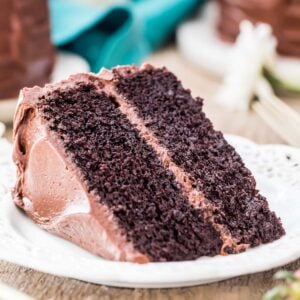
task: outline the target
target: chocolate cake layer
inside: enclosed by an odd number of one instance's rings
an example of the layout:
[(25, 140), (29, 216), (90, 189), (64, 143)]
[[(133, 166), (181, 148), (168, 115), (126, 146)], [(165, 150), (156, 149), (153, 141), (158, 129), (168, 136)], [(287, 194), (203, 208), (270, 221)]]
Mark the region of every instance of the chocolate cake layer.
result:
[[(182, 187), (183, 194), (185, 195), (192, 206), (196, 208), (202, 208), (204, 211), (204, 217), (205, 221), (212, 225), (219, 234), (222, 241), (222, 245), (220, 254), (224, 255), (229, 252), (232, 253), (238, 253), (248, 248), (250, 244), (241, 244), (237, 245), (236, 241), (232, 237), (228, 229), (216, 222), (214, 215), (217, 215), (221, 213), (217, 207), (213, 203), (206, 201), (201, 190), (200, 191), (190, 179), (190, 174), (186, 172), (175, 163), (168, 154), (167, 149), (161, 145), (161, 144), (151, 131), (145, 125), (143, 120), (137, 115), (135, 106), (132, 105), (117, 93), (111, 84), (114, 78), (112, 71), (106, 69), (102, 69), (98, 76), (107, 83), (106, 84), (108, 91), (111, 95), (114, 95), (121, 111), (127, 118), (133, 126), (134, 126), (138, 129), (140, 136), (145, 139), (149, 146), (150, 145), (165, 168), (174, 174), (176, 182)], [(126, 73), (129, 67), (121, 69)]]
[(95, 79), (88, 84), (84, 82), (78, 83), (76, 87), (53, 91), (40, 97), (37, 106), (42, 118), (46, 120), (50, 130), (58, 136), (66, 153), (76, 166), (90, 194), (100, 203), (106, 205), (116, 218), (122, 231), (133, 244), (137, 250), (148, 256), (154, 261), (170, 261), (194, 259), (205, 255), (210, 256), (219, 254), (222, 244), (219, 235), (210, 223), (205, 222), (201, 209), (193, 207), (182, 193), (181, 186), (175, 181), (174, 174), (165, 169), (155, 152), (140, 135), (139, 131), (130, 123), (126, 116), (120, 111), (118, 101), (113, 97), (96, 89), (102, 86), (102, 82)]
[(50, 26), (49, 22), (47, 0), (4, 0), (1, 2), (0, 23), (0, 78), (5, 77), (5, 81), (0, 79), (0, 99), (17, 97), (20, 89), (25, 86), (42, 85), (49, 82), (54, 62), (54, 49), (50, 40)]
[(118, 67), (112, 71), (103, 69), (99, 74), (77, 74), (62, 82), (42, 88), (23, 89), (20, 95), (14, 125), (14, 159), (18, 172), (18, 178), (13, 194), (15, 203), (43, 228), (73, 242), (94, 253), (108, 259), (143, 263), (151, 261), (171, 261), (195, 259), (204, 256), (223, 255), (242, 252), (248, 248), (277, 239), (285, 233), (279, 219), (269, 209), (266, 199), (257, 192), (255, 180), (234, 149), (226, 141), (221, 133), (215, 130), (203, 112), (201, 98), (193, 99), (189, 90), (185, 90), (175, 76), (164, 68), (160, 69), (144, 64), (141, 68), (132, 66)]
[[(247, 244), (254, 246), (272, 241), (285, 234), (279, 219), (269, 209), (265, 198), (258, 193), (255, 181), (249, 170), (245, 166), (236, 151), (226, 141), (221, 133), (213, 129), (212, 125), (203, 112), (201, 99), (193, 99), (189, 90), (185, 90), (175, 76), (165, 69), (156, 69), (149, 66), (142, 69), (134, 68), (118, 68), (114, 70), (114, 83), (117, 91), (130, 103), (135, 107), (138, 115), (143, 120), (145, 125), (158, 139), (167, 150), (173, 162), (189, 174), (195, 188), (202, 191), (206, 199), (215, 205), (221, 212), (216, 211), (215, 219), (217, 223), (227, 228), (238, 244)], [(231, 253), (233, 249), (228, 248), (226, 252)]]
[(300, 1), (280, 0), (229, 0), (217, 0), (219, 10), (220, 14), (217, 27), (219, 33), (222, 38), (233, 43), (239, 33), (239, 25), (242, 20), (247, 19), (254, 23), (264, 22), (269, 24), (272, 26), (274, 33), (278, 40), (278, 50), (281, 54), (300, 57)]

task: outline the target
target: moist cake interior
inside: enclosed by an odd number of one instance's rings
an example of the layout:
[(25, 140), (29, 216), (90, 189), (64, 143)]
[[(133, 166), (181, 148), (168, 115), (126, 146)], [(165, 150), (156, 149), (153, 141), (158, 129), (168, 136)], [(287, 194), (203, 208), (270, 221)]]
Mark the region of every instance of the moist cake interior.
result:
[(136, 107), (139, 114), (149, 129), (158, 137), (160, 142), (167, 148), (173, 161), (189, 174), (194, 186), (204, 193), (205, 198), (216, 205), (219, 210), (217, 214), (218, 223), (223, 224), (240, 243), (249, 243), (254, 246), (262, 242), (270, 242), (277, 233), (279, 237), (282, 231), (272, 225), (276, 220), (275, 215), (269, 211), (266, 199), (261, 196), (255, 188), (256, 184), (254, 178), (244, 164), (234, 148), (227, 143), (220, 131), (215, 131), (212, 124), (202, 111), (203, 101), (199, 98), (193, 99), (189, 90), (184, 89), (181, 84), (173, 74), (163, 69), (150, 69), (123, 76), (116, 70), (116, 85), (119, 92)]
[[(120, 111), (115, 98), (95, 89), (95, 83), (81, 83), (78, 87), (62, 91), (56, 91), (42, 98), (39, 104), (45, 118), (50, 121), (50, 129), (56, 132), (63, 143), (67, 154), (71, 155), (73, 161), (79, 169), (83, 179), (88, 187), (89, 192), (97, 196), (97, 201), (101, 201), (111, 209), (130, 240), (138, 250), (151, 256), (152, 260), (182, 260), (193, 259), (205, 255), (215, 255), (220, 252), (221, 242), (219, 236), (212, 226), (204, 221), (201, 211), (193, 208), (183, 196), (173, 174), (164, 169), (161, 163), (149, 145), (140, 137), (138, 132)], [(203, 244), (203, 240), (211, 242)]]
[(254, 178), (232, 146), (227, 143), (221, 132), (215, 130), (202, 110), (203, 102), (200, 98), (194, 99), (189, 90), (183, 88), (180, 81), (170, 72), (164, 68), (155, 68), (148, 65), (141, 68), (131, 66), (115, 68), (109, 75), (87, 75), (71, 79), (73, 85), (59, 84), (48, 89), (39, 96), (37, 103), (37, 109), (52, 135), (56, 136), (70, 162), (76, 166), (79, 176), (96, 203), (107, 206), (114, 216), (122, 232), (140, 253), (145, 254), (152, 261), (172, 261), (196, 259), (202, 256), (237, 253), (258, 245), (276, 240), (285, 233), (279, 218), (269, 209), (266, 199), (258, 192)]

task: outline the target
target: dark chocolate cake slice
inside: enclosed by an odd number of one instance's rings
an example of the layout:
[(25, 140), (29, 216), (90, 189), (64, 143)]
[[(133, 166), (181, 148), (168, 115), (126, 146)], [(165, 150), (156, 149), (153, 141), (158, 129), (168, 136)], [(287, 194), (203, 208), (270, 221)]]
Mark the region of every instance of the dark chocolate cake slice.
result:
[(14, 160), (18, 169), (18, 180), (13, 193), (15, 203), (43, 228), (69, 240), (94, 253), (109, 259), (135, 262), (191, 260), (204, 256), (226, 255), (240, 252), (252, 247), (278, 239), (285, 233), (279, 219), (269, 209), (266, 199), (258, 193), (254, 178), (232, 146), (227, 143), (221, 132), (216, 131), (203, 112), (201, 98), (193, 99), (189, 90), (184, 89), (176, 77), (164, 68), (155, 68), (149, 65), (144, 65), (140, 68), (132, 66), (119, 67), (112, 70), (104, 70), (98, 74), (79, 74), (57, 84), (22, 90), (14, 124)]

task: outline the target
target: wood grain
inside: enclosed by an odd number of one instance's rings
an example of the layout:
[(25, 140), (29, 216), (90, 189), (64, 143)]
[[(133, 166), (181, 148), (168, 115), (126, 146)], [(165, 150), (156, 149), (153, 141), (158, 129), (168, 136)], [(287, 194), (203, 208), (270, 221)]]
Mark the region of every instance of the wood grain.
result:
[[(251, 300), (260, 299), (264, 292), (275, 284), (272, 278), (275, 270), (240, 277), (212, 284), (188, 288), (166, 289), (132, 289), (114, 288), (86, 283), (76, 280), (58, 277), (46, 274), (5, 262), (0, 262), (0, 280), (38, 299), (85, 299), (89, 300), (100, 299), (169, 299), (230, 300)], [(203, 73), (184, 60), (173, 47), (162, 50), (151, 57), (147, 61), (160, 66), (164, 65), (177, 74), (182, 81), (185, 87), (189, 87), (194, 95), (203, 97), (205, 101), (205, 111), (212, 120), (216, 128), (226, 133), (237, 134), (248, 138), (258, 143), (284, 143), (254, 112), (238, 113), (227, 110), (213, 101), (214, 94), (220, 83), (208, 74)], [(288, 104), (300, 112), (300, 99), (285, 99)], [(300, 267), (300, 259), (293, 263), (283, 267), (290, 270), (295, 270)], [(9, 127), (6, 136), (11, 139), (11, 131)]]

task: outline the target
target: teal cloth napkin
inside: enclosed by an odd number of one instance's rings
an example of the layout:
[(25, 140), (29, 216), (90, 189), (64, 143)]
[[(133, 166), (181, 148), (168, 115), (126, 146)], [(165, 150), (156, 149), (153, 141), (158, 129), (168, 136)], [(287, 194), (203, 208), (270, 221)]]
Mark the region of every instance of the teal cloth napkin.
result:
[(79, 2), (72, 0), (50, 0), (50, 6), (52, 29), (52, 38), (55, 45), (63, 49), (74, 52), (82, 56), (89, 62), (92, 71), (97, 72), (101, 67), (105, 67), (109, 68), (117, 65), (134, 63), (138, 64), (150, 53), (162, 44), (170, 35), (178, 24), (189, 14), (194, 11), (203, 0), (147, 0), (123, 1), (121, 3), (104, 6)]

